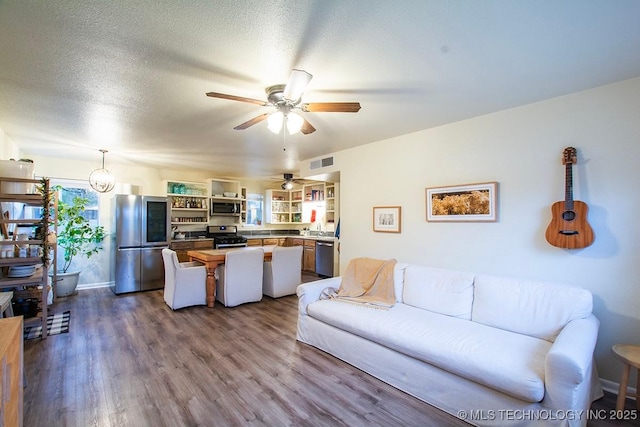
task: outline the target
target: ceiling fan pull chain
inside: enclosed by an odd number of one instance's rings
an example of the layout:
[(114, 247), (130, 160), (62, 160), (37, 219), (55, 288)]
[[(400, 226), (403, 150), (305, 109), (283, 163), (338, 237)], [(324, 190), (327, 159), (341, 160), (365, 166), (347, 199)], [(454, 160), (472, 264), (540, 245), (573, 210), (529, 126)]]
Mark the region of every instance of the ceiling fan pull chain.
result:
[(287, 132), (285, 131), (282, 132), (283, 136), (283, 152), (286, 152), (286, 136)]

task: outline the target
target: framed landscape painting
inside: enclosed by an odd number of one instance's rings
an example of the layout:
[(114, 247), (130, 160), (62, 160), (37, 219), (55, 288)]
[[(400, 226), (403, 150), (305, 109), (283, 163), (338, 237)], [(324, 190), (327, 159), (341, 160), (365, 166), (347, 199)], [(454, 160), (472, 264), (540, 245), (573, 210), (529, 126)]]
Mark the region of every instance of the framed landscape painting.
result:
[(401, 233), (401, 206), (382, 206), (373, 208), (373, 231), (378, 232)]
[(457, 222), (491, 222), (497, 220), (497, 182), (482, 183), (452, 186), (426, 188), (426, 221)]

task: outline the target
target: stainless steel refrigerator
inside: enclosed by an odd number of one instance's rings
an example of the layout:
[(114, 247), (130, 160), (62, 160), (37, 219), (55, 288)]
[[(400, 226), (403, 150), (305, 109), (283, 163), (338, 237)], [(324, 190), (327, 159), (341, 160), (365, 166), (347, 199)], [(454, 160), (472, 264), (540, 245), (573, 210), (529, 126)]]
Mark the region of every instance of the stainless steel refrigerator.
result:
[(112, 200), (112, 239), (111, 276), (113, 293), (117, 294), (163, 288), (164, 284), (164, 269), (161, 251), (169, 246), (170, 234), (170, 220), (169, 205), (166, 197), (123, 195), (116, 195)]

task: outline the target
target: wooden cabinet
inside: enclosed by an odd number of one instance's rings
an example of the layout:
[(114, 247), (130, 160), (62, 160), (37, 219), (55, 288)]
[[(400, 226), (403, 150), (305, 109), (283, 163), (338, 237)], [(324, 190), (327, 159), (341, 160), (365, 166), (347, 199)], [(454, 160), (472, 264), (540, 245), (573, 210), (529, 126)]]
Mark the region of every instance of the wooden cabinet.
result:
[[(25, 292), (38, 295), (39, 309), (37, 316), (23, 320), (26, 326), (41, 326), (43, 331), (47, 331), (47, 298), (49, 289), (48, 278), (50, 248), (55, 255), (55, 244), (50, 243), (48, 239), (50, 225), (55, 222), (55, 213), (57, 209), (56, 197), (50, 190), (48, 179), (35, 180), (31, 179), (5, 178), (3, 176), (0, 180), (0, 188), (10, 188), (11, 184), (4, 187), (3, 183), (23, 184), (29, 187), (37, 187), (36, 194), (10, 194), (0, 193), (0, 203), (23, 203), (27, 206), (38, 208), (43, 208), (41, 216), (35, 217), (11, 218), (4, 217), (0, 218), (0, 228), (4, 238), (0, 242), (0, 249), (4, 255), (0, 260), (0, 266), (5, 271), (0, 281), (0, 288), (25, 288)], [(14, 241), (9, 239), (8, 230), (11, 226), (15, 232), (19, 227), (33, 230), (26, 241)], [(31, 266), (34, 271), (29, 275), (25, 277), (25, 271)], [(14, 270), (13, 275), (10, 269), (12, 266), (21, 267), (20, 271)], [(44, 333), (41, 338), (46, 339), (48, 334)], [(21, 291), (15, 290), (14, 297)]]
[(187, 251), (191, 250), (202, 249), (213, 249), (213, 239), (203, 239), (201, 240), (177, 241), (172, 241), (170, 245), (170, 249), (174, 250), (178, 258), (179, 262), (188, 262), (189, 258), (187, 255)]
[(21, 427), (23, 423), (23, 324), (23, 316), (0, 319), (0, 377), (1, 381), (0, 388), (0, 426), (14, 426)]
[(247, 246), (272, 246), (270, 245), (285, 246), (286, 244), (286, 238), (247, 238)]
[(302, 246), (304, 242), (304, 239), (298, 238), (287, 238), (288, 241), (287, 246)]
[(173, 181), (165, 181), (166, 193), (168, 197), (171, 208), (171, 225), (182, 225), (205, 224), (208, 222), (208, 192), (207, 187), (204, 183)]
[(259, 239), (247, 239), (247, 246), (262, 246), (263, 244), (263, 240), (258, 238)]
[(309, 272), (315, 272), (315, 257), (316, 255), (315, 240), (308, 240), (304, 239), (303, 260), (303, 270)]

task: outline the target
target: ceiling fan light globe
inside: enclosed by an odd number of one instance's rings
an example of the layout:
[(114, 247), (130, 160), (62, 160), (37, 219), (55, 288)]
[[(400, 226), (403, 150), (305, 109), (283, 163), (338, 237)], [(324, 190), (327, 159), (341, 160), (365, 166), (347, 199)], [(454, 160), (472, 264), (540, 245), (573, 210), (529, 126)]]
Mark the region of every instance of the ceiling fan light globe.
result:
[(96, 191), (101, 193), (105, 193), (110, 191), (114, 188), (115, 184), (115, 179), (108, 169), (100, 168), (102, 169), (96, 169), (92, 171), (89, 177), (89, 182), (91, 187)]
[(267, 120), (269, 130), (276, 134), (278, 134), (282, 128), (283, 124), (284, 116), (282, 112), (278, 111), (270, 115)]
[(304, 122), (303, 118), (299, 115), (295, 113), (290, 113), (287, 117), (287, 129), (290, 134), (294, 134), (300, 131)]

